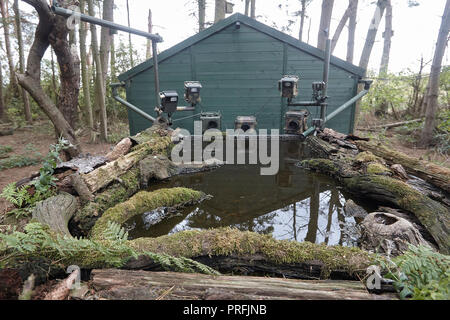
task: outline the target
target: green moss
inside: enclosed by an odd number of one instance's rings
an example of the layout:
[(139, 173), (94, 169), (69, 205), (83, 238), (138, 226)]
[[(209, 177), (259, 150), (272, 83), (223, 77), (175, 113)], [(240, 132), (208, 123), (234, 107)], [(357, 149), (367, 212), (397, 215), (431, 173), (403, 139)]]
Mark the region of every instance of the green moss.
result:
[(92, 238), (101, 238), (104, 231), (107, 228), (108, 222), (115, 222), (119, 224), (122, 224), (132, 217), (155, 209), (159, 207), (170, 207), (196, 201), (200, 201), (205, 195), (204, 193), (186, 188), (173, 188), (169, 189), (162, 189), (152, 192), (141, 191), (128, 200), (109, 209), (99, 218), (91, 231)]
[(374, 162), (383, 163), (383, 160), (375, 155), (368, 151), (366, 151), (358, 154), (355, 159), (358, 162), (363, 163)]
[(380, 175), (390, 175), (391, 173), (391, 172), (388, 168), (383, 165), (379, 163), (369, 163), (367, 166), (366, 170), (367, 174)]
[(78, 228), (80, 233), (86, 236), (94, 225), (96, 221), (107, 209), (127, 200), (140, 189), (140, 184), (139, 180), (140, 174), (138, 168), (133, 168), (120, 177), (120, 182), (118, 181), (112, 184), (105, 190), (97, 194), (93, 202), (89, 202), (76, 213), (74, 220)]
[(202, 256), (227, 256), (231, 255), (244, 256), (256, 254), (262, 254), (267, 260), (277, 264), (305, 263), (314, 261), (323, 264), (322, 275), (325, 279), (331, 270), (342, 270), (351, 273), (365, 269), (374, 261), (374, 257), (361, 249), (336, 246), (319, 245), (308, 242), (299, 243), (295, 241), (277, 240), (268, 235), (263, 235), (251, 232), (244, 232), (230, 228), (199, 231), (185, 231), (170, 235), (157, 238), (143, 238), (130, 241), (131, 247), (138, 251), (149, 251), (157, 253), (165, 253), (174, 256), (192, 258)]
[(334, 175), (338, 173), (339, 171), (338, 167), (336, 166), (332, 160), (324, 159), (309, 159), (311, 160), (306, 160), (302, 161), (302, 165), (303, 167), (318, 171), (322, 173), (330, 175)]

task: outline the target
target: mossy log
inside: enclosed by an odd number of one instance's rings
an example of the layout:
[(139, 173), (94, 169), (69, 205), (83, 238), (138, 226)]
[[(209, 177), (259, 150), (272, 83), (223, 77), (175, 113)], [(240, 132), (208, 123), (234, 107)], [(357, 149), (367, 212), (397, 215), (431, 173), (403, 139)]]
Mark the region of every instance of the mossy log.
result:
[(369, 294), (363, 284), (358, 281), (305, 281), (286, 279), (234, 276), (211, 276), (196, 274), (138, 271), (131, 271), (109, 269), (105, 270), (93, 270), (91, 286), (95, 291), (96, 297), (111, 300), (180, 300), (268, 300), (285, 299), (304, 300), (349, 300), (354, 299), (361, 300), (384, 299), (391, 299), (396, 297), (391, 295), (380, 296)]
[(164, 137), (159, 136), (150, 138), (150, 140), (140, 145), (136, 146), (133, 151), (87, 174), (83, 175), (83, 179), (91, 192), (94, 193), (107, 186), (129, 170), (140, 161), (150, 154), (161, 154), (166, 152), (171, 143), (171, 138), (167, 136)]
[[(337, 279), (357, 279), (359, 273), (365, 273), (367, 267), (374, 263), (374, 256), (365, 251), (355, 248), (320, 245), (307, 242), (300, 243), (295, 241), (277, 240), (268, 235), (263, 235), (252, 232), (244, 232), (230, 228), (197, 231), (185, 231), (170, 235), (154, 238), (142, 238), (130, 241), (130, 246), (139, 252), (147, 251), (167, 254), (172, 256), (190, 258), (223, 272), (237, 274), (266, 274), (304, 279), (327, 279), (331, 277)], [(147, 269), (152, 270), (154, 266), (151, 260), (145, 257), (140, 257), (136, 260), (132, 258), (124, 268), (137, 269)]]
[(137, 215), (141, 215), (145, 213), (161, 207), (171, 207), (190, 204), (202, 201), (206, 195), (201, 192), (185, 188), (172, 188), (170, 189), (160, 189), (156, 191), (150, 192), (143, 191), (136, 194), (128, 200), (109, 209), (98, 219), (91, 231), (91, 237), (95, 239), (101, 239), (109, 222), (114, 222), (121, 225), (129, 219)]
[[(336, 179), (350, 192), (362, 197), (373, 199), (379, 202), (392, 205), (410, 212), (415, 215), (426, 228), (438, 245), (441, 252), (449, 254), (450, 250), (450, 216), (448, 208), (401, 181), (390, 177), (383, 172), (373, 172), (367, 171), (368, 164), (380, 163), (378, 159), (382, 159), (366, 153), (362, 153), (355, 157), (347, 154), (339, 153), (335, 153), (328, 159), (318, 159), (306, 160), (302, 162), (304, 167), (332, 176)], [(306, 141), (316, 147), (322, 145), (324, 141), (318, 142), (319, 138), (315, 137), (311, 137)]]
[(127, 200), (141, 189), (140, 182), (140, 173), (139, 168), (134, 167), (127, 172), (106, 188), (94, 195), (94, 200), (86, 203), (77, 211), (74, 217), (70, 222), (70, 231), (75, 236), (87, 236), (99, 217), (108, 209), (118, 204)]
[(401, 152), (392, 149), (380, 143), (361, 141), (357, 141), (356, 143), (359, 149), (365, 151), (369, 151), (378, 156), (386, 160), (390, 164), (401, 164), (406, 170), (408, 172), (450, 193), (450, 169), (427, 161), (411, 157)]

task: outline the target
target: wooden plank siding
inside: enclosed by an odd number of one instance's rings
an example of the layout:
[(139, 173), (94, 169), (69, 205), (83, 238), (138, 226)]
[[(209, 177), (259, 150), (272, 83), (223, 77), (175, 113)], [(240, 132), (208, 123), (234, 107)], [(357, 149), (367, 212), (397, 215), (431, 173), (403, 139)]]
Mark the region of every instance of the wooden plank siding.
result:
[[(180, 98), (180, 105), (184, 105), (183, 96), (184, 81), (195, 80), (202, 82), (202, 103), (196, 107), (196, 112), (179, 112), (174, 115), (174, 127), (183, 127), (193, 132), (193, 120), (199, 120), (198, 116), (189, 119), (179, 120), (203, 112), (220, 111), (222, 115), (222, 130), (233, 129), (236, 117), (242, 115), (253, 115), (257, 117), (258, 129), (284, 129), (284, 113), (288, 110), (277, 88), (279, 79), (285, 74), (294, 74), (300, 76), (299, 93), (298, 100), (310, 100), (312, 95), (312, 81), (322, 81), (323, 59), (279, 39), (253, 26), (242, 24), (238, 30), (233, 23), (211, 34), (197, 42), (190, 41), (188, 46), (170, 56), (161, 54), (160, 71), (160, 90), (176, 90)], [(136, 74), (127, 73), (129, 77), (121, 76), (127, 83), (127, 100), (153, 115), (156, 102), (154, 94), (154, 77), (152, 64), (146, 69), (140, 66)], [(345, 69), (340, 65), (333, 64), (330, 71), (329, 92), (329, 113), (357, 94), (358, 75)], [(349, 133), (353, 131), (354, 106), (330, 122), (328, 126), (343, 133)], [(132, 135), (148, 127), (150, 123), (135, 113), (129, 112), (130, 130)], [(308, 108), (313, 115), (319, 115), (319, 108)]]

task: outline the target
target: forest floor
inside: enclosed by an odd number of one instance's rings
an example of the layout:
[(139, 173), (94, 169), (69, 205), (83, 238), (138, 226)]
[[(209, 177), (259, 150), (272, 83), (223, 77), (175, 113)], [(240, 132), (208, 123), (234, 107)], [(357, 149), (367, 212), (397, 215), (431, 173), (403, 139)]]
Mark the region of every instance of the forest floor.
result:
[(355, 135), (368, 138), (382, 143), (390, 148), (401, 152), (409, 156), (417, 158), (420, 160), (426, 160), (445, 167), (450, 168), (450, 155), (439, 151), (438, 147), (422, 148), (417, 147), (417, 140), (421, 133), (421, 124), (417, 124), (412, 126), (403, 126), (387, 129), (377, 129), (373, 131), (368, 131), (367, 128), (382, 125), (390, 124), (403, 121), (391, 118), (383, 119), (379, 119), (370, 115), (362, 115), (355, 131)]
[[(55, 137), (55, 133), (50, 122), (46, 121), (39, 121), (32, 126), (16, 129), (12, 136), (0, 136), (0, 147), (9, 146), (12, 150), (5, 155), (3, 157), (13, 159), (17, 162), (24, 162), (25, 166), (7, 169), (0, 168), (0, 192), (8, 184), (30, 176), (34, 173), (39, 171), (41, 164), (37, 159), (45, 157), (49, 151), (50, 146), (56, 142)], [(113, 126), (110, 133), (111, 137), (110, 143), (90, 143), (88, 132), (82, 131), (77, 135), (82, 148), (83, 154), (98, 155), (106, 155), (123, 135), (128, 135), (128, 125)], [(5, 200), (0, 198), (0, 214), (4, 213), (8, 206), (8, 204)], [(27, 165), (25, 163), (33, 163), (33, 165)], [(0, 153), (0, 161), (2, 158)]]

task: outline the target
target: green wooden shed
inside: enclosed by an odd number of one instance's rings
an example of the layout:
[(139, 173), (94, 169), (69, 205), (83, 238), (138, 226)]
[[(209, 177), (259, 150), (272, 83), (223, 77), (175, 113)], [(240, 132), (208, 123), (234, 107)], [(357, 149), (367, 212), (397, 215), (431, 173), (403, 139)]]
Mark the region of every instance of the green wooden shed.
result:
[[(244, 15), (237, 13), (224, 20), (174, 46), (158, 55), (161, 90), (176, 90), (182, 102), (185, 81), (193, 80), (200, 81), (203, 87), (201, 93), (202, 102), (192, 111), (175, 113), (173, 127), (185, 128), (193, 132), (193, 120), (199, 120), (200, 112), (221, 112), (221, 130), (234, 129), (237, 116), (254, 116), (257, 120), (257, 129), (280, 129), (283, 133), (285, 112), (289, 110), (286, 101), (279, 96), (278, 82), (284, 74), (298, 75), (300, 79), (298, 100), (310, 100), (312, 95), (311, 82), (322, 80), (325, 52), (309, 45)], [(332, 55), (330, 68), (328, 90), (329, 101), (328, 114), (357, 94), (359, 80), (364, 76), (365, 70)], [(118, 76), (119, 80), (125, 83), (127, 100), (149, 114), (153, 115), (156, 102), (154, 87), (153, 60), (151, 59)], [(343, 133), (352, 133), (354, 128), (355, 104), (326, 124), (327, 126)], [(151, 123), (133, 111), (129, 111), (130, 134), (135, 134), (149, 127)], [(310, 120), (321, 115), (318, 107), (308, 107), (311, 114)]]

